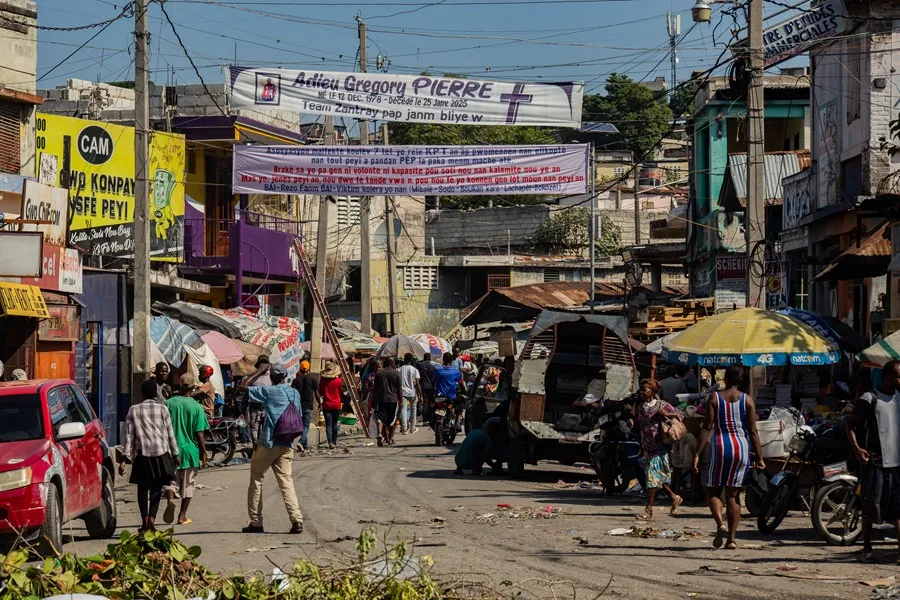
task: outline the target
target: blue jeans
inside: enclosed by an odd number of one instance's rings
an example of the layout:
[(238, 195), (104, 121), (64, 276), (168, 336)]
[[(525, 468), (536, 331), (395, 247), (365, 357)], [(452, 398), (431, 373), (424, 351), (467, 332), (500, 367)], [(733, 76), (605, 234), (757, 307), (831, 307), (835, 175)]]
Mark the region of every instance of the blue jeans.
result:
[(301, 447), (305, 450), (308, 449), (308, 435), (311, 422), (312, 413), (312, 409), (303, 409), (302, 413), (303, 431), (301, 435), (300, 442)]
[(404, 397), (402, 402), (401, 415), (401, 431), (409, 432), (415, 427), (417, 416), (417, 397)]
[(330, 411), (323, 411), (326, 425), (326, 434), (328, 445), (337, 445), (340, 424), (339, 420), (340, 414), (340, 410), (332, 410)]

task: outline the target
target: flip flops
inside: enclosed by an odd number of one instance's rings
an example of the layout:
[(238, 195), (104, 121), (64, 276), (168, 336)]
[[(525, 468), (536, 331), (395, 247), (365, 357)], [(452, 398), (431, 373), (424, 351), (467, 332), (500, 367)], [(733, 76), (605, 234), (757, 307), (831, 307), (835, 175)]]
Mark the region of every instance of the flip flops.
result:
[(170, 500), (167, 500), (167, 504), (163, 516), (163, 521), (167, 524), (172, 524), (175, 520), (175, 515), (177, 507), (174, 499)]
[(713, 547), (717, 549), (722, 547), (728, 534), (728, 529), (723, 524), (717, 531), (715, 537), (713, 541)]
[(680, 496), (675, 496), (672, 501), (672, 505), (670, 511), (670, 515), (676, 515), (683, 503), (683, 498)]

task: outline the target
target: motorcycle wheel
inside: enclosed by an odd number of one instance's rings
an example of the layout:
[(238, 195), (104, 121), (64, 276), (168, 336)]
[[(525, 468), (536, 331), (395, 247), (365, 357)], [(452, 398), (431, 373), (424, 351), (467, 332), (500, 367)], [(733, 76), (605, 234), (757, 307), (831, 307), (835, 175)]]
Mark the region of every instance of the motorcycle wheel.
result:
[(796, 497), (799, 484), (798, 479), (789, 476), (776, 485), (771, 484), (767, 493), (761, 504), (757, 520), (758, 529), (761, 533), (768, 534), (773, 533), (778, 527), (787, 515)]
[(449, 448), (453, 445), (458, 433), (457, 427), (455, 421), (455, 416), (452, 411), (448, 411), (444, 417), (442, 425), (442, 431), (443, 445)]
[(618, 495), (625, 491), (630, 481), (627, 481), (619, 460), (614, 456), (610, 456), (607, 448), (603, 448), (592, 455), (591, 460), (592, 465), (607, 495)]
[(752, 517), (758, 517), (760, 513), (761, 507), (766, 495), (765, 487), (761, 487), (758, 481), (760, 477), (767, 477), (764, 473), (751, 472), (747, 478), (743, 496), (743, 504)]
[(210, 464), (226, 465), (230, 462), (234, 455), (236, 450), (236, 444), (233, 436), (223, 432), (210, 430), (208, 433), (209, 439), (207, 446), (207, 463)]
[(835, 481), (819, 488), (814, 498), (811, 512), (812, 524), (822, 539), (830, 545), (841, 546), (855, 545), (862, 533), (861, 504), (859, 496), (855, 494), (855, 483), (846, 481)]

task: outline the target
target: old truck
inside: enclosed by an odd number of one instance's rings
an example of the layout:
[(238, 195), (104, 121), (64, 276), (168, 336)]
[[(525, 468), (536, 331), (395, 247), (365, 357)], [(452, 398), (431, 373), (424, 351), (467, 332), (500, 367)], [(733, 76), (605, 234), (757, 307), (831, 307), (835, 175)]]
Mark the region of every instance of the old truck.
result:
[(626, 320), (622, 317), (545, 310), (539, 314), (511, 374), (500, 365), (485, 365), (479, 372), (468, 402), (471, 425), (477, 427), (502, 403), (508, 403), (499, 412), (508, 414), (508, 442), (504, 448), (511, 475), (522, 475), (526, 464), (536, 464), (540, 460), (555, 460), (566, 465), (590, 461), (589, 444), (600, 440), (600, 433), (587, 409), (590, 398), (622, 400), (636, 390), (637, 372), (627, 336)]

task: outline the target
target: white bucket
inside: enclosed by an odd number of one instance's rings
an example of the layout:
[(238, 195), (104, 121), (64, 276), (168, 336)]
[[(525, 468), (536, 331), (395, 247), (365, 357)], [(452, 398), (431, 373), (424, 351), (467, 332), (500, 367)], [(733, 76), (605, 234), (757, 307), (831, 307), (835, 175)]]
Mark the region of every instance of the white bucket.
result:
[(778, 420), (767, 420), (763, 421), (757, 421), (757, 427), (759, 434), (762, 450), (763, 458), (778, 458), (786, 455), (785, 444), (784, 426), (782, 422)]

